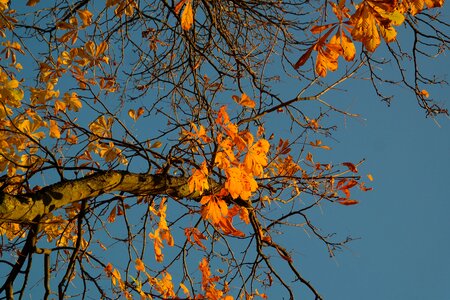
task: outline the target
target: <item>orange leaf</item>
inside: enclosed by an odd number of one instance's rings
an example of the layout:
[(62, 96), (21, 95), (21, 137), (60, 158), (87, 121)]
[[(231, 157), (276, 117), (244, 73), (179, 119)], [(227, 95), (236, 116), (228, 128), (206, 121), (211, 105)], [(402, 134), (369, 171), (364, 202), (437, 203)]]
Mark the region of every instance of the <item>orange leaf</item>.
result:
[(190, 297), (190, 293), (187, 287), (182, 283), (180, 283), (180, 287), (185, 295), (188, 297)]
[(339, 200), (338, 202), (343, 205), (349, 206), (350, 205), (354, 205), (359, 203), (360, 202), (356, 200), (346, 199), (342, 199), (344, 200)]
[(220, 198), (214, 195), (208, 196), (203, 196), (200, 202), (202, 205), (201, 210), (201, 214), (204, 220), (210, 220), (214, 224), (218, 224), (223, 218), (227, 216), (228, 212), (228, 208), (226, 202)]
[[(205, 240), (208, 238), (202, 234), (198, 229), (194, 227), (195, 228), (186, 228), (185, 227), (184, 232), (189, 242), (193, 244), (194, 242), (199, 246), (204, 250), (206, 250), (206, 245), (205, 247), (201, 240)], [(191, 235), (194, 239), (194, 241), (193, 243), (191, 239)]]
[(206, 162), (203, 162), (200, 168), (201, 169), (195, 169), (192, 176), (189, 178), (188, 182), (189, 190), (191, 193), (195, 191), (199, 193), (200, 195), (203, 194), (204, 190), (210, 189), (209, 188), (208, 179), (208, 175), (209, 173), (206, 164)]
[(255, 108), (256, 104), (249, 96), (244, 93), (243, 93), (240, 98), (238, 96), (234, 95), (232, 96), (233, 100), (242, 106), (251, 108)]
[(113, 223), (115, 221), (116, 215), (116, 207), (114, 207), (111, 211), (107, 219), (109, 223)]
[(175, 14), (177, 14), (178, 15), (181, 10), (181, 9), (183, 6), (188, 0), (182, 0), (175, 6), (174, 10)]
[(145, 266), (143, 262), (138, 257), (135, 261), (136, 266), (135, 264), (135, 266), (136, 270), (140, 271), (145, 272)]
[(420, 93), (423, 97), (428, 98), (429, 98), (429, 92), (427, 90), (423, 89)]
[(311, 27), (310, 31), (312, 32), (310, 33), (316, 34), (320, 33), (325, 30), (331, 27), (332, 26), (336, 25), (332, 23), (330, 24), (328, 24), (319, 26), (315, 26)]
[(192, 6), (191, 1), (187, 1), (186, 5), (181, 16), (181, 23), (182, 29), (186, 31), (190, 30), (193, 24), (194, 18), (193, 14), (193, 10)]

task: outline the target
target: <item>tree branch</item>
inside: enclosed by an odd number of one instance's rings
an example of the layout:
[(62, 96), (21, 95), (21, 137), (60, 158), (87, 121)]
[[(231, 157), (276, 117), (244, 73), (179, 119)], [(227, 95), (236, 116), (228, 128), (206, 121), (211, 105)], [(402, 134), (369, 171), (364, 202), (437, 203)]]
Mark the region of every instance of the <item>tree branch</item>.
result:
[(197, 192), (191, 193), (188, 186), (188, 178), (184, 177), (177, 177), (164, 174), (145, 174), (133, 173), (126, 171), (107, 171), (105, 172), (100, 172), (77, 179), (57, 183), (46, 187), (36, 192), (20, 195), (12, 195), (0, 191), (0, 224), (3, 222), (30, 223), (51, 212), (69, 204), (75, 202), (96, 197), (105, 194), (119, 191), (137, 195), (167, 195), (174, 198), (189, 198), (197, 201), (201, 195)]

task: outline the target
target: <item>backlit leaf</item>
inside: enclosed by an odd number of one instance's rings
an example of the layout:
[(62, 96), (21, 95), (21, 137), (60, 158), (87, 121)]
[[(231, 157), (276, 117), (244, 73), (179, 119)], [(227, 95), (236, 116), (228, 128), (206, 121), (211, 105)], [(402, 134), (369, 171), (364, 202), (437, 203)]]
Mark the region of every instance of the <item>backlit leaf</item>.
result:
[(191, 0), (189, 0), (186, 4), (181, 16), (181, 23), (182, 29), (186, 31), (190, 30), (193, 24), (194, 19), (193, 10), (191, 2)]

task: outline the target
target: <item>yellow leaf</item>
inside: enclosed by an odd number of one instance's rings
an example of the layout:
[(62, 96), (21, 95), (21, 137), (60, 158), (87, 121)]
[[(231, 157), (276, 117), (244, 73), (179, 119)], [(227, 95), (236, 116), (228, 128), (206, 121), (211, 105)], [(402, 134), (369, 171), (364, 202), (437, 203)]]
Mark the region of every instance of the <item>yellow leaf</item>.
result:
[(354, 44), (348, 36), (342, 31), (342, 34), (340, 38), (340, 42), (342, 47), (343, 52), (343, 56), (345, 60), (349, 61), (353, 61), (354, 58), (356, 53), (356, 49)]
[(18, 87), (19, 85), (19, 84), (18, 80), (13, 79), (13, 80), (8, 81), (6, 87), (10, 89), (14, 89)]
[(89, 125), (89, 129), (96, 135), (100, 137), (109, 138), (112, 136), (111, 132), (111, 128), (113, 121), (113, 119), (108, 117), (107, 121), (103, 115), (102, 115)]
[(189, 2), (187, 2), (185, 7), (181, 16), (181, 23), (182, 29), (186, 31), (190, 30), (193, 24), (194, 17), (193, 16), (193, 10), (192, 5), (190, 0)]
[(163, 144), (159, 141), (157, 141), (151, 145), (151, 148), (160, 148), (162, 145)]
[(367, 174), (367, 178), (371, 181), (373, 181), (373, 177), (372, 174)]
[(77, 112), (79, 111), (79, 110), (82, 106), (82, 104), (76, 92), (72, 92), (71, 94), (65, 93), (63, 99), (64, 103), (65, 103), (67, 108), (70, 110)]
[(391, 12), (385, 16), (387, 16), (390, 21), (391, 19), (392, 25), (397, 26), (401, 25), (404, 22), (405, 18), (404, 14), (396, 10), (392, 12)]
[(132, 109), (131, 108), (128, 112), (129, 117), (133, 119), (135, 122), (136, 120), (136, 114), (134, 110)]
[(182, 283), (180, 283), (180, 287), (185, 295), (188, 297), (190, 297), (190, 293), (187, 287)]
[(93, 14), (88, 10), (87, 9), (85, 10), (79, 10), (77, 11), (80, 18), (82, 20), (83, 24), (84, 27), (89, 26), (92, 22), (92, 18)]
[(56, 138), (59, 139), (60, 137), (60, 131), (58, 126), (55, 120), (50, 120), (50, 137)]

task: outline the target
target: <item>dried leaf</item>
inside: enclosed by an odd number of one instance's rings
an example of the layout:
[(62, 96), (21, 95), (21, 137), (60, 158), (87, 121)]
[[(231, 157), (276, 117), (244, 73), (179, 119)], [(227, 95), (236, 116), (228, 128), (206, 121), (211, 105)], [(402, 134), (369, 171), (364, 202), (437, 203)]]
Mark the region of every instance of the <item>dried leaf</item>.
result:
[(352, 163), (350, 162), (345, 162), (341, 164), (345, 166), (350, 170), (350, 171), (354, 173), (358, 173), (357, 167)]

